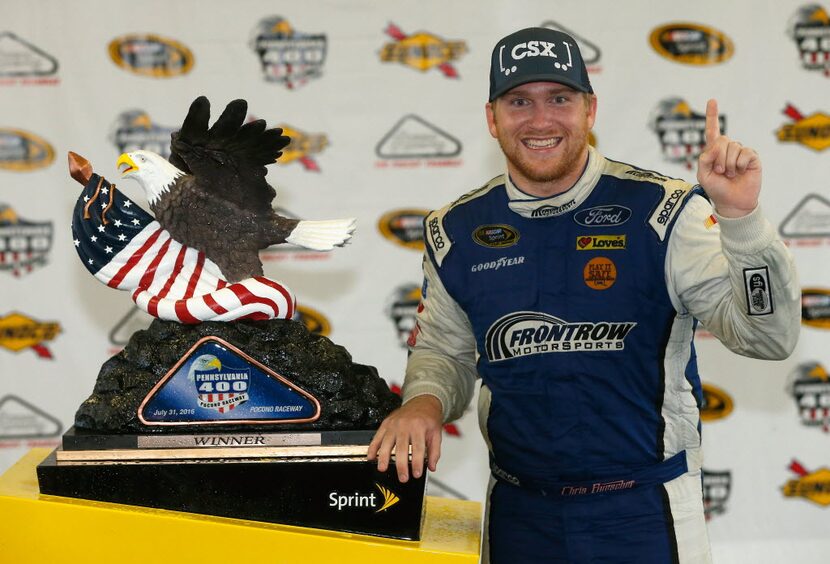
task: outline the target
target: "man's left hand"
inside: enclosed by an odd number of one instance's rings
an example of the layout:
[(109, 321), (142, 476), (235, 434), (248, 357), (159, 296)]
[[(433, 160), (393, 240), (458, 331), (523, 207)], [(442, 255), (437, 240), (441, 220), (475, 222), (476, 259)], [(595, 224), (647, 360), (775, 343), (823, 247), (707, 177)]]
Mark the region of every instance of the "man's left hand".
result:
[(697, 180), (711, 200), (717, 213), (724, 217), (735, 218), (747, 215), (757, 207), (761, 184), (761, 163), (758, 155), (753, 149), (746, 147), (722, 134), (720, 130), (717, 101), (711, 98), (707, 103), (705, 128), (706, 138), (706, 145), (698, 160)]

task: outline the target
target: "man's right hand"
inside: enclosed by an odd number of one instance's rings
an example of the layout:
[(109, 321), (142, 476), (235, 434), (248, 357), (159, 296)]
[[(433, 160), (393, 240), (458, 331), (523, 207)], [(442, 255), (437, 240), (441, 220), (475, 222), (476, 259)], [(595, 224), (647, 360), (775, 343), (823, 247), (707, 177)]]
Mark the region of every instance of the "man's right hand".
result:
[(396, 450), (396, 465), (399, 481), (407, 482), (409, 478), (407, 453), (411, 445), (413, 478), (419, 478), (423, 471), (423, 464), (425, 457), (430, 471), (435, 471), (440, 454), (443, 418), (442, 405), (438, 398), (432, 395), (421, 395), (414, 398), (392, 413), (385, 419), (376, 433), (368, 448), (368, 460), (378, 460), (378, 471), (385, 472), (388, 467), (392, 449)]

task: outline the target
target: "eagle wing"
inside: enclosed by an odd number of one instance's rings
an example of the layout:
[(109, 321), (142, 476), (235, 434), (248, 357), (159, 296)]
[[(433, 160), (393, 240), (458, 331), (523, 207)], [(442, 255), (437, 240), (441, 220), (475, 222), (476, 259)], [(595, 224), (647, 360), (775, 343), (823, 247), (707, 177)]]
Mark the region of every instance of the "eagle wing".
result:
[(280, 128), (266, 129), (265, 121), (260, 119), (244, 124), (247, 111), (247, 101), (240, 99), (230, 102), (215, 123), (209, 129), (210, 104), (206, 97), (200, 95), (191, 105), (180, 130), (171, 134), (171, 149), (170, 162), (186, 173), (193, 175), (200, 188), (221, 199), (226, 200), (242, 208), (257, 212), (269, 211), (276, 192), (264, 179), (267, 172), (266, 165), (273, 163), (290, 141)]

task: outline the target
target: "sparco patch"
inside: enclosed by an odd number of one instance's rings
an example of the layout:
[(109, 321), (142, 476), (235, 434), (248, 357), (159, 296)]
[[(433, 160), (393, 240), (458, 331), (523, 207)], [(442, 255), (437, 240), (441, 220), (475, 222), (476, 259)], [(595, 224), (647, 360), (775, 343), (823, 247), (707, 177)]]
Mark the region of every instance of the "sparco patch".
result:
[(420, 32), (407, 36), (396, 24), (390, 23), (384, 31), (394, 42), (385, 44), (380, 53), (381, 62), (392, 63), (399, 63), (421, 72), (425, 72), (433, 68), (438, 68), (446, 78), (458, 78), (458, 73), (456, 69), (451, 63), (467, 52), (466, 42), (460, 41), (446, 41), (428, 32)]
[(626, 247), (626, 235), (592, 235), (580, 236), (576, 238), (576, 250), (581, 250), (585, 251), (592, 250), (624, 250)]
[(135, 74), (157, 78), (169, 78), (183, 75), (189, 73), (194, 64), (194, 57), (190, 49), (178, 41), (153, 34), (129, 34), (114, 39), (109, 43), (108, 50), (111, 59), (118, 67)]
[(0, 272), (8, 272), (17, 277), (30, 273), (33, 269), (46, 265), (48, 253), (51, 249), (53, 236), (53, 222), (31, 222), (18, 217), (12, 208), (0, 203)]
[(508, 225), (500, 224), (498, 225), (484, 225), (477, 228), (472, 234), (473, 240), (480, 245), (492, 248), (503, 248), (513, 246), (518, 242), (520, 235), (516, 229)]
[(327, 37), (323, 34), (311, 34), (295, 31), (287, 20), (279, 16), (271, 16), (260, 20), (250, 39), (250, 48), (259, 56), (262, 72), (266, 81), (282, 84), (289, 89), (293, 89), (321, 76), (327, 52)]
[(612, 227), (621, 225), (627, 222), (632, 214), (632, 210), (624, 206), (614, 205), (607, 205), (588, 208), (575, 213), (573, 217), (576, 223), (585, 227)]
[(653, 30), (650, 35), (650, 44), (659, 55), (671, 61), (682, 64), (702, 66), (721, 63), (731, 58), (734, 52), (733, 42), (723, 33), (713, 28), (693, 23), (678, 22), (664, 25)]
[[(791, 142), (798, 143), (818, 152), (822, 151), (830, 147), (830, 116), (822, 112), (815, 112), (808, 116), (803, 115), (794, 105), (788, 104), (782, 112), (793, 121), (780, 127), (776, 133), (779, 142)], [(830, 43), (829, 36), (827, 42)]]
[(50, 166), (54, 159), (54, 149), (46, 140), (32, 133), (23, 130), (7, 128), (0, 128), (0, 169), (18, 172), (26, 172)]
[(486, 353), (491, 363), (536, 354), (564, 352), (605, 351), (619, 351), (624, 349), (624, 340), (637, 323), (632, 322), (569, 322), (545, 313), (537, 312), (515, 312), (502, 317), (492, 324), (486, 335)]
[(817, 288), (804, 288), (802, 292), (801, 304), (802, 308), (802, 324), (809, 326), (824, 329), (830, 329), (830, 290)]
[(799, 7), (789, 22), (788, 31), (790, 36), (796, 43), (803, 68), (807, 70), (821, 72), (826, 77), (830, 77), (830, 15), (824, 8), (817, 4), (808, 4)]
[[(424, 227), (423, 222), (429, 211), (421, 209), (401, 209), (387, 212), (378, 220), (378, 228), (385, 238), (404, 247), (422, 252), (424, 248)], [(430, 232), (434, 243), (443, 246), (443, 241), (435, 241), (435, 237), (441, 238), (439, 234)], [(437, 223), (437, 217), (432, 220)]]
[(617, 278), (617, 271), (615, 263), (606, 257), (595, 257), (586, 264), (583, 270), (583, 276), (586, 285), (595, 290), (605, 290), (613, 286)]
[(770, 286), (768, 267), (758, 267), (760, 268), (746, 269), (743, 271), (748, 309), (748, 314), (753, 316), (760, 315), (767, 315), (773, 313), (772, 292)]

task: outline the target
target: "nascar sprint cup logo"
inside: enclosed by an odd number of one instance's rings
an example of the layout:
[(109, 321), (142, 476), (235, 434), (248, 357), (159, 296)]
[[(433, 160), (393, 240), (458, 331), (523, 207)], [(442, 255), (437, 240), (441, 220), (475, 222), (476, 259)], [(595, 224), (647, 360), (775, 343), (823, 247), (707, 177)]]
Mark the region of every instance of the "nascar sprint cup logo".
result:
[(578, 322), (572, 323), (544, 313), (536, 312), (515, 312), (502, 317), (491, 326), (486, 335), (487, 355), (491, 362), (495, 362), (529, 355), (556, 352), (609, 351), (624, 350), (624, 340), (631, 330), (636, 326), (636, 322)]

